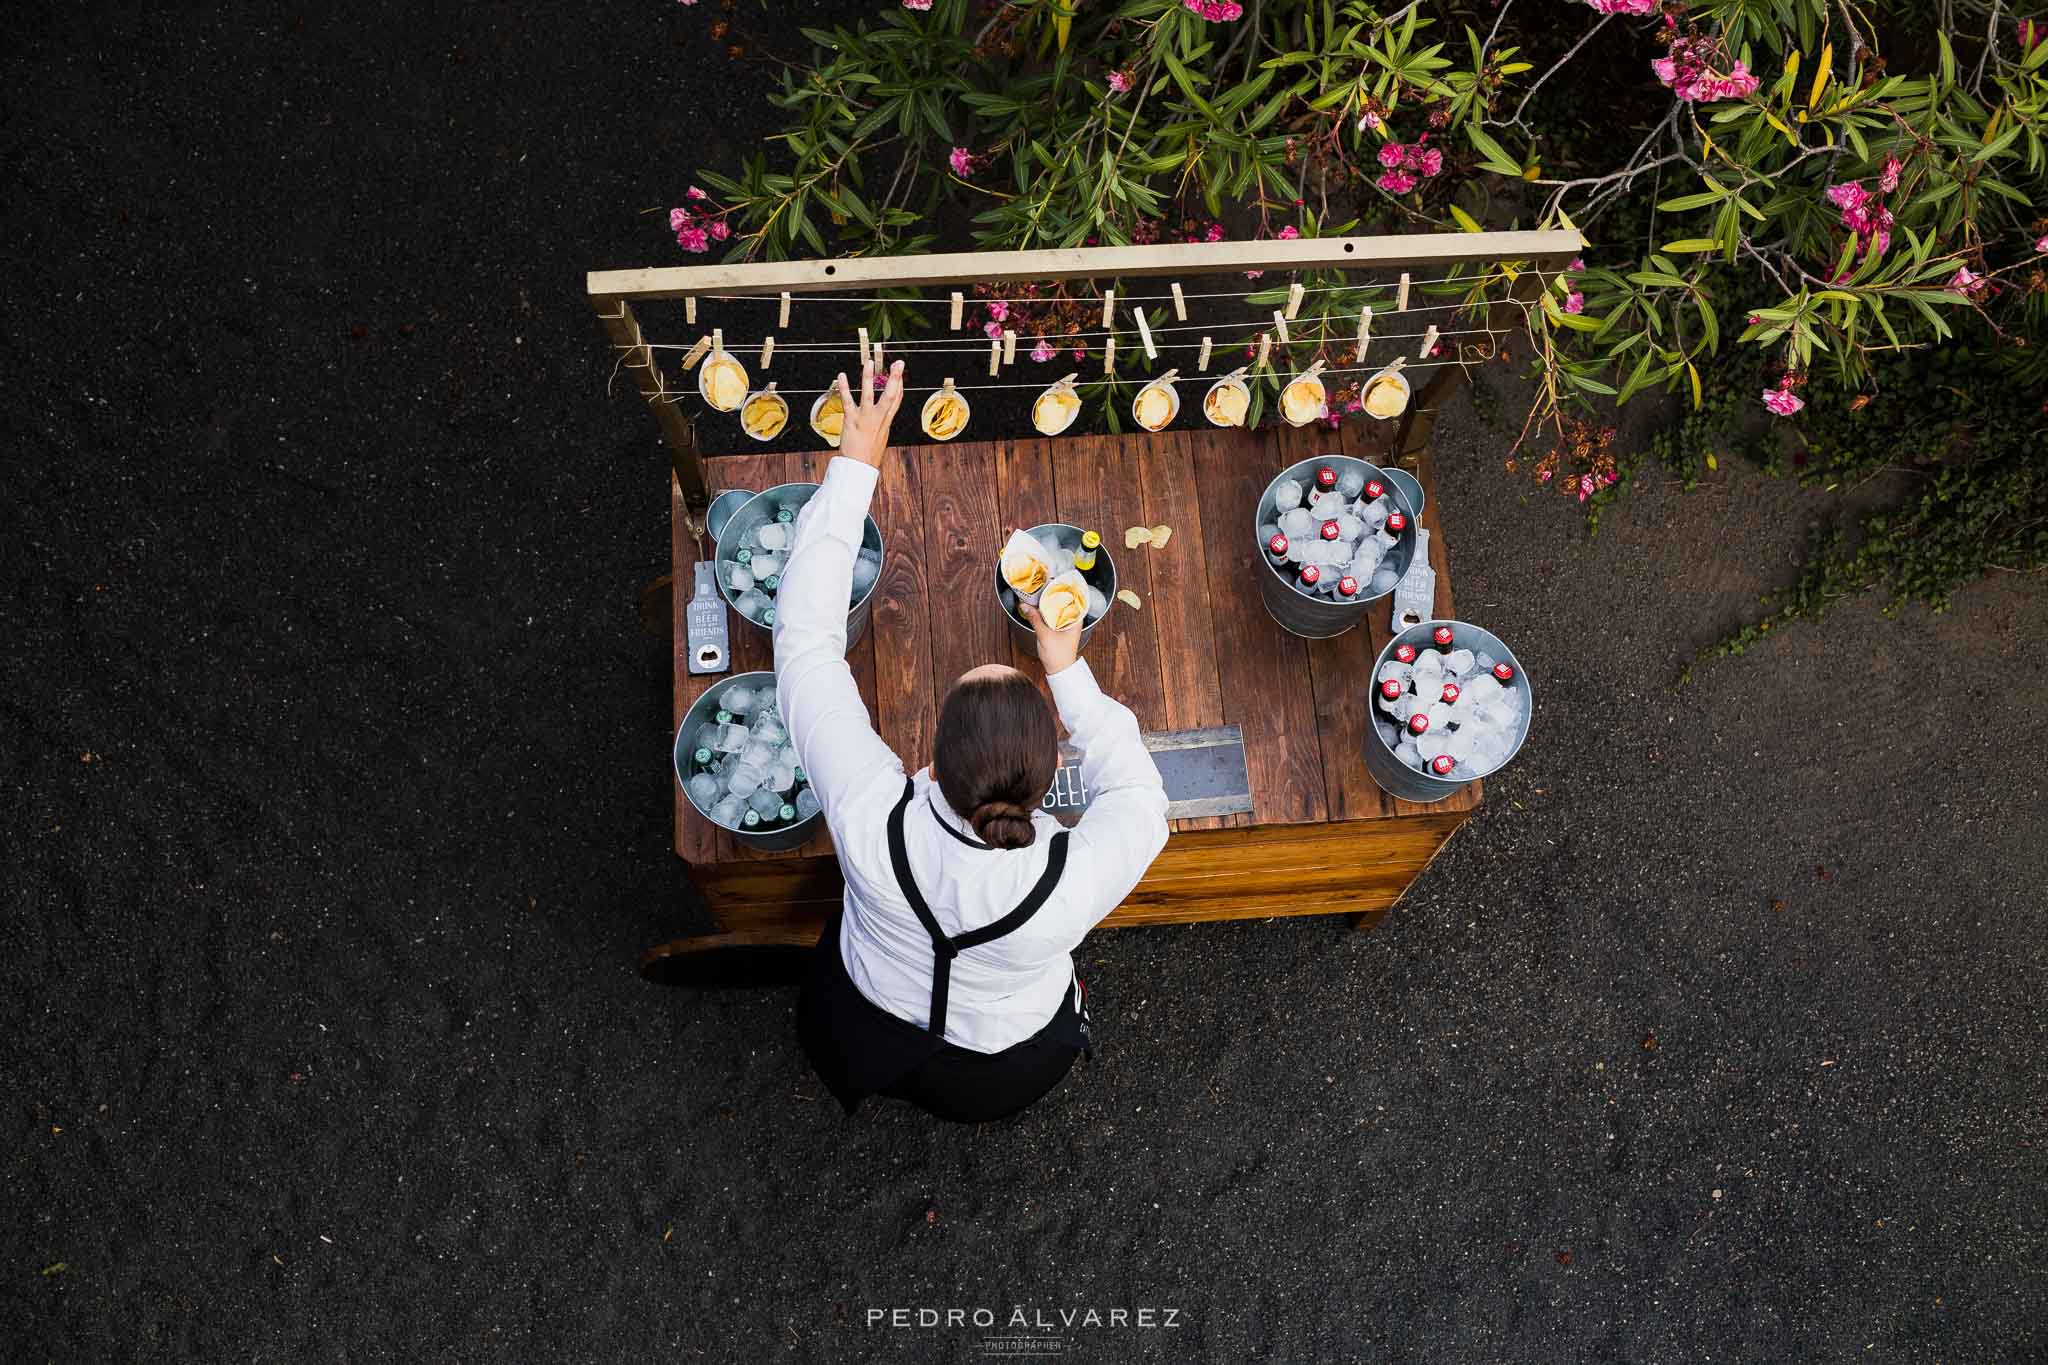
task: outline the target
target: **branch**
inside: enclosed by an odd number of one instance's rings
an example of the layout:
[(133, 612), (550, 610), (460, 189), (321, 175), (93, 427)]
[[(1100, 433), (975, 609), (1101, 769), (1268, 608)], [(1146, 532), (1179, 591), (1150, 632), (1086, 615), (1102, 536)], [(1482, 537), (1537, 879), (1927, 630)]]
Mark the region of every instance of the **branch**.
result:
[(1519, 125), (1527, 105), (1536, 93), (1556, 72), (1562, 69), (1614, 16), (1610, 14), (1602, 17), (1569, 51), (1531, 85), (1511, 118), (1506, 121), (1488, 121), (1500, 126)]

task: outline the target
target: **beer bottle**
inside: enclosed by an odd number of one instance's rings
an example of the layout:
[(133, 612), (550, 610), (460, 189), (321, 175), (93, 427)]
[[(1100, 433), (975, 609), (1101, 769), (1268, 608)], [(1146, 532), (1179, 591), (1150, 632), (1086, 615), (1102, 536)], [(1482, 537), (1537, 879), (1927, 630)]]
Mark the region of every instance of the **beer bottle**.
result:
[(1322, 577), (1321, 569), (1315, 563), (1305, 563), (1300, 567), (1299, 578), (1300, 583), (1308, 588), (1313, 589), (1320, 581)]
[(1081, 541), (1081, 547), (1074, 556), (1074, 566), (1077, 570), (1086, 571), (1092, 570), (1095, 566), (1101, 539), (1100, 534), (1092, 530), (1084, 532)]
[(742, 814), (742, 825), (747, 828), (754, 828), (760, 824), (760, 815), (754, 810), (750, 808)]
[(1461, 694), (1461, 688), (1454, 682), (1445, 682), (1442, 689), (1441, 700), (1446, 704), (1454, 704), (1458, 701)]
[(1389, 535), (1398, 536), (1408, 528), (1408, 517), (1397, 509), (1388, 514), (1385, 524), (1385, 529)]
[(1266, 548), (1269, 555), (1277, 562), (1285, 562), (1289, 548), (1289, 542), (1284, 533), (1276, 532), (1267, 541)]
[(1439, 625), (1432, 630), (1432, 643), (1438, 652), (1447, 655), (1453, 651), (1454, 645), (1454, 631), (1449, 625)]
[(1384, 496), (1386, 489), (1384, 483), (1377, 479), (1368, 479), (1362, 490), (1362, 498), (1365, 502), (1369, 503)]
[(1397, 661), (1406, 664), (1413, 664), (1418, 656), (1418, 652), (1414, 646), (1406, 643), (1395, 646), (1394, 656)]
[(1356, 597), (1359, 591), (1358, 581), (1352, 575), (1344, 575), (1338, 579), (1336, 588), (1337, 596), (1342, 599), (1348, 599)]
[(1383, 700), (1390, 702), (1398, 701), (1405, 694), (1405, 684), (1398, 678), (1388, 678), (1381, 681), (1378, 686), (1380, 695)]
[(1428, 767), (1433, 774), (1441, 777), (1450, 775), (1455, 765), (1455, 760), (1447, 753), (1438, 755), (1429, 761)]
[(1495, 664), (1491, 671), (1494, 677), (1504, 685), (1510, 684), (1514, 678), (1514, 668), (1504, 661)]
[(1339, 523), (1333, 519), (1323, 521), (1318, 531), (1322, 540), (1329, 541), (1334, 541), (1339, 539), (1341, 535), (1341, 529)]
[(1429, 721), (1426, 712), (1419, 711), (1409, 717), (1406, 723), (1407, 733), (1411, 736), (1420, 736), (1429, 729)]
[(1338, 481), (1337, 471), (1332, 467), (1322, 466), (1315, 473), (1315, 483), (1318, 490), (1327, 492), (1335, 489)]

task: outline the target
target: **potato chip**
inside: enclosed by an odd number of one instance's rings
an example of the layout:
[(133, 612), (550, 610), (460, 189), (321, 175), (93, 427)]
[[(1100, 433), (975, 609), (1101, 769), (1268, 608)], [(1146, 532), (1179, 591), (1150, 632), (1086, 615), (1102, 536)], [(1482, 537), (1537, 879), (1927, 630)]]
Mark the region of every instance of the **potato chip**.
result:
[(1127, 528), (1125, 535), (1126, 549), (1133, 549), (1152, 540), (1153, 534), (1151, 528), (1143, 526)]
[(1142, 603), (1139, 597), (1132, 591), (1128, 589), (1120, 589), (1116, 595), (1117, 599), (1135, 609), (1142, 609)]
[(1172, 534), (1171, 526), (1159, 525), (1150, 528), (1151, 543), (1155, 549), (1163, 549), (1167, 544)]

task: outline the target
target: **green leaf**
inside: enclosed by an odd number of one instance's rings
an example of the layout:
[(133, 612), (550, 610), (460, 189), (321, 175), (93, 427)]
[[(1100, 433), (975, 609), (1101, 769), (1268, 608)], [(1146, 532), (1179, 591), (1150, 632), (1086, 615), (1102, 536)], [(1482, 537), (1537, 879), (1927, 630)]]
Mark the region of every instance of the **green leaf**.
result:
[(1660, 250), (1678, 254), (1686, 254), (1710, 252), (1718, 250), (1722, 244), (1718, 238), (1693, 238), (1664, 243)]

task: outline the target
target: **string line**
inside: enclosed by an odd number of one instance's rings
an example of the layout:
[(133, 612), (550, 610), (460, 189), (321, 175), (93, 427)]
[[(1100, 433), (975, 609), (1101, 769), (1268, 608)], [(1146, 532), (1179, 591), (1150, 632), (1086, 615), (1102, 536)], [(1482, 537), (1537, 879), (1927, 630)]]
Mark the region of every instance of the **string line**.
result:
[[(950, 305), (950, 298), (902, 297), (857, 297), (832, 294), (827, 301), (843, 303), (880, 303)], [(1398, 288), (1398, 281), (1384, 283), (1307, 287), (1304, 292), (1310, 294)], [(694, 297), (720, 301), (751, 301), (780, 303), (780, 294), (741, 294), (705, 293)], [(1183, 291), (1182, 299), (1246, 298), (1274, 287), (1266, 284), (1259, 289), (1237, 292), (1231, 291), (1194, 293)], [(1447, 283), (1472, 283), (1479, 275), (1454, 275), (1421, 280), (1410, 278), (1410, 288)], [(1134, 296), (1118, 295), (1117, 303), (1171, 302), (1173, 294)], [(1301, 267), (1301, 269), (1345, 269), (1354, 267), (1334, 266), (1330, 267)], [(1277, 271), (1285, 271), (1287, 267), (1267, 267)], [(1529, 266), (1529, 273), (1543, 273)], [(1211, 272), (1190, 271), (1191, 275)], [(966, 299), (971, 304), (981, 300)]]

